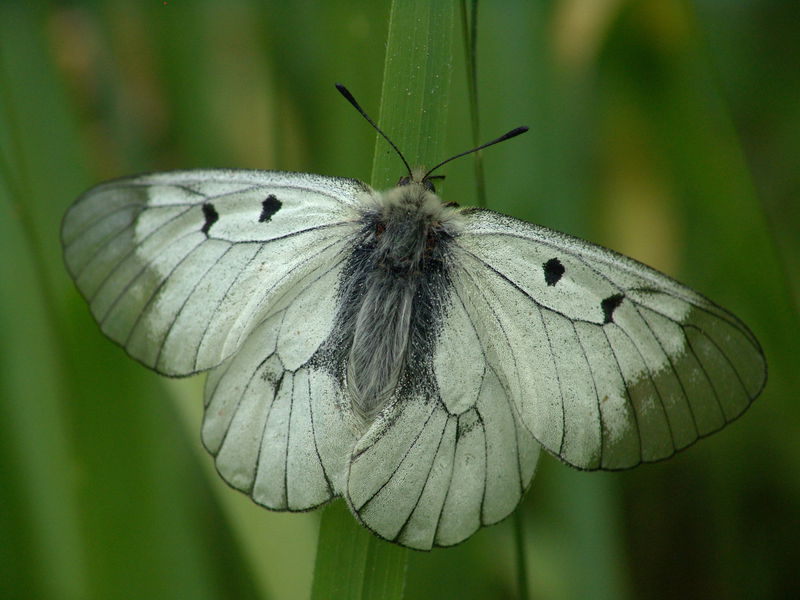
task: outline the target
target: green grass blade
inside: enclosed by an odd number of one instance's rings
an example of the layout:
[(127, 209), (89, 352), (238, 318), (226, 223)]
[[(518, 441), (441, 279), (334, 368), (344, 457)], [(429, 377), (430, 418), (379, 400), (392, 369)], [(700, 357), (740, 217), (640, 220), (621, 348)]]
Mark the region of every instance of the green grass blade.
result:
[[(430, 166), (443, 159), (451, 77), (453, 34), (456, 11), (455, 1), (430, 3), (419, 0), (410, 2), (394, 2), (391, 13), (380, 110), (378, 123), (404, 154), (412, 167), (426, 165)], [(371, 184), (379, 189), (394, 185), (402, 174), (402, 165), (383, 139), (377, 138)]]
[(311, 596), (312, 600), (322, 600), (326, 598), (339, 598), (355, 600), (362, 598), (362, 591), (368, 551), (371, 534), (357, 523), (342, 500), (335, 502), (326, 507), (321, 519), (314, 579)]
[(358, 523), (342, 501), (338, 500), (326, 507), (321, 520), (316, 569), (311, 596), (313, 600), (321, 600), (331, 598), (354, 600), (364, 598), (399, 599), (403, 597), (405, 579), (407, 550), (379, 539)]
[(520, 506), (514, 511), (513, 521), (514, 539), (516, 563), (517, 589), (518, 596), (520, 600), (529, 600), (530, 597), (528, 585), (527, 556), (525, 545), (524, 509)]
[[(412, 165), (433, 164), (443, 156), (452, 60), (452, 45), (456, 6), (454, 2), (429, 3), (416, 1), (394, 3), (391, 10), (381, 104), (378, 123), (399, 147)], [(368, 598), (399, 599), (403, 597), (408, 551), (374, 537), (359, 525), (339, 501), (326, 508), (321, 522), (312, 599), (331, 598), (353, 599)], [(401, 162), (384, 140), (378, 136), (371, 180), (373, 186), (380, 189), (394, 184), (403, 173)]]
[(363, 595), (364, 599), (373, 598), (380, 598), (388, 600), (401, 600), (404, 596), (406, 571), (407, 573), (408, 549), (388, 543), (374, 536), (370, 539), (364, 576)]

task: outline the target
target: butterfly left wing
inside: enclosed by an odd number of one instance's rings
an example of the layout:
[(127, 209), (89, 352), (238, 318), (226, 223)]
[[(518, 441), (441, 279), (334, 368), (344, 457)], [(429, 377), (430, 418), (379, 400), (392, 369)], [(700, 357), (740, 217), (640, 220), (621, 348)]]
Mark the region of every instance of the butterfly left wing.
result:
[(236, 170), (200, 170), (161, 173), (131, 177), (100, 184), (83, 195), (68, 210), (61, 227), (66, 266), (105, 334), (124, 347), (132, 357), (163, 374), (175, 376), (186, 375), (214, 367), (236, 351), (252, 329), (280, 303), (291, 300), (295, 282), (338, 253), (340, 240), (353, 232), (358, 215), (354, 205), (373, 192), (367, 186), (355, 180), (294, 173)]
[(466, 307), (505, 390), (517, 405), (523, 422), (545, 448), (571, 465), (584, 469), (619, 469), (665, 458), (739, 417), (762, 390), (766, 380), (766, 362), (756, 338), (739, 319), (697, 293), (643, 264), (584, 241), (489, 211), (468, 209), (465, 229), (455, 242), (462, 281), (468, 287)]

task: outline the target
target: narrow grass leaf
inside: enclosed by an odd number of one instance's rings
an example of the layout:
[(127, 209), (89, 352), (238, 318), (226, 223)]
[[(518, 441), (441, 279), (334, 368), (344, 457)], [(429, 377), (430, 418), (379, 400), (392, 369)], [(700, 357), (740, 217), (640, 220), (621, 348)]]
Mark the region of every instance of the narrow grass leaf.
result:
[[(452, 62), (453, 31), (457, 6), (455, 2), (428, 3), (416, 0), (411, 2), (394, 2), (391, 10), (381, 102), (378, 123), (383, 130), (398, 146), (412, 165), (434, 164), (443, 157)], [(360, 599), (365, 598), (399, 599), (403, 597), (408, 551), (372, 536), (357, 523), (340, 501), (328, 507), (322, 517), (312, 598)], [(378, 190), (393, 185), (403, 173), (400, 159), (383, 139), (377, 138), (371, 181)]]

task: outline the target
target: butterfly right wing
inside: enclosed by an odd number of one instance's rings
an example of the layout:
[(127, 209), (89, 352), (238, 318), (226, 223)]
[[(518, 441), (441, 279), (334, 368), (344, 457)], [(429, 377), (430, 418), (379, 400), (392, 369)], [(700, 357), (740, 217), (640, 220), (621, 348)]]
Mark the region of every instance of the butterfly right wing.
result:
[(61, 228), (66, 266), (105, 334), (121, 345), (135, 359), (165, 375), (183, 376), (214, 367), (236, 351), (254, 328), (280, 302), (293, 297), (293, 285), (321, 264), (332, 260), (341, 249), (340, 242), (357, 228), (357, 203), (373, 191), (356, 180), (293, 173), (235, 170), (200, 170), (153, 174), (121, 179), (96, 186), (79, 198), (66, 214)]
[(590, 243), (490, 211), (473, 209), (467, 213), (469, 220), (456, 245), (460, 252), (461, 281), (468, 282), (468, 309), (482, 339), (491, 347), (490, 359), (520, 411), (524, 423), (544, 447), (569, 464), (584, 469), (621, 469), (666, 458), (742, 415), (766, 383), (766, 362), (756, 338), (739, 319), (689, 288), (636, 261)]

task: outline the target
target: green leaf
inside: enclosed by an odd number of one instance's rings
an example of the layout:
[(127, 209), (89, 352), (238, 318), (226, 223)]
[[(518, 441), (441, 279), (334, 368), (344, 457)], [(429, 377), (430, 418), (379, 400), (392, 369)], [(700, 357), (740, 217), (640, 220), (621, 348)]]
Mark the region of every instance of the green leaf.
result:
[[(391, 12), (380, 110), (378, 124), (404, 154), (412, 167), (434, 164), (443, 158), (453, 54), (453, 32), (457, 6), (453, 1), (432, 3), (416, 0), (412, 2), (394, 2)], [(402, 174), (400, 161), (385, 141), (379, 137), (376, 143), (371, 182), (377, 189), (394, 185)]]
[(340, 499), (326, 507), (321, 523), (316, 567), (311, 599), (341, 598), (354, 600), (365, 598), (399, 599), (403, 597), (406, 567), (406, 549), (379, 539), (358, 523)]
[[(454, 2), (427, 3), (422, 1), (394, 3), (391, 11), (381, 104), (378, 123), (404, 153), (412, 165), (431, 164), (441, 159), (443, 152), (452, 62), (452, 46), (456, 7)], [(337, 501), (326, 509), (321, 521), (312, 598), (358, 599), (363, 598), (399, 599), (403, 597), (408, 550), (379, 539), (360, 526), (346, 509), (343, 502)], [(401, 162), (384, 139), (378, 136), (371, 179), (373, 187), (380, 188), (392, 185), (398, 180), (398, 166)]]

